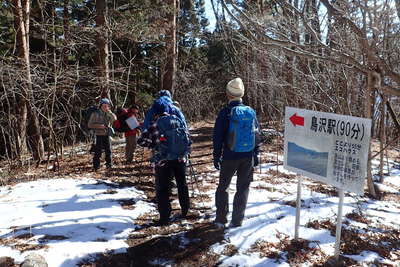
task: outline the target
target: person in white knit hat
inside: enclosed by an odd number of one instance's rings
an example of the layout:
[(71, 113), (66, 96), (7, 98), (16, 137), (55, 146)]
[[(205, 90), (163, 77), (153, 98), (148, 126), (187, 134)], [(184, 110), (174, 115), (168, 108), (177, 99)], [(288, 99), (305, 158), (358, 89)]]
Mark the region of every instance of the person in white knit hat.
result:
[(226, 90), (229, 99), (229, 96), (231, 100), (234, 99), (238, 99), (243, 97), (244, 93), (244, 86), (243, 82), (241, 78), (236, 78), (227, 83)]
[(237, 173), (237, 189), (234, 197), (232, 217), (229, 227), (240, 227), (242, 224), (247, 203), (250, 183), (253, 177), (253, 167), (258, 165), (258, 159), (259, 145), (256, 141), (256, 136), (259, 126), (255, 111), (241, 102), (245, 91), (244, 84), (240, 78), (235, 78), (227, 83), (226, 89), (226, 93), (229, 103), (219, 113), (215, 123), (213, 135), (213, 157), (215, 169), (220, 170), (219, 183), (216, 192), (216, 217), (214, 222), (217, 227), (224, 227), (227, 222), (227, 216), (229, 212), (229, 196), (228, 191), (231, 180), (235, 172)]

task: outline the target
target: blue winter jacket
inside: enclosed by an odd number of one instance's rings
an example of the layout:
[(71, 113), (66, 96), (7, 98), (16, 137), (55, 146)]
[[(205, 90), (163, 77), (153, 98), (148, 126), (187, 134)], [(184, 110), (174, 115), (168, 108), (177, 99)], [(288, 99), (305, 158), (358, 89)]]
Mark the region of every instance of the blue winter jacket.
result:
[(187, 124), (184, 116), (180, 109), (174, 106), (172, 101), (170, 92), (167, 90), (161, 90), (159, 93), (159, 98), (155, 100), (151, 108), (147, 111), (142, 128), (143, 131), (148, 129), (148, 128), (153, 120), (154, 122), (154, 116), (159, 113), (158, 112), (157, 108), (161, 105), (168, 105), (169, 108), (168, 113), (172, 115), (176, 115), (179, 119), (181, 119), (185, 126), (187, 128)]
[[(230, 150), (227, 145), (227, 136), (228, 132), (231, 109), (235, 106), (242, 104), (242, 101), (232, 101), (220, 111), (215, 122), (213, 136), (213, 155), (214, 159), (220, 159), (222, 154), (222, 159), (230, 160), (243, 158), (257, 156), (259, 151), (259, 144), (256, 137), (256, 145), (253, 151), (247, 152), (235, 152)], [(259, 123), (256, 117), (256, 126), (259, 130)]]

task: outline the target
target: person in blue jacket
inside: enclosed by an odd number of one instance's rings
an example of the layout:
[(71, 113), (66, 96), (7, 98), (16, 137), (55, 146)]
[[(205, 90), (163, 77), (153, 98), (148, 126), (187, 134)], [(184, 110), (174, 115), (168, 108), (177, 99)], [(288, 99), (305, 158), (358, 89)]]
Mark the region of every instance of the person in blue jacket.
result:
[(154, 102), (151, 108), (146, 113), (142, 128), (143, 131), (146, 131), (151, 124), (154, 120), (156, 115), (156, 107), (162, 105), (166, 105), (168, 108), (168, 114), (175, 115), (180, 119), (182, 120), (185, 125), (186, 128), (187, 126), (186, 120), (183, 114), (178, 107), (174, 106), (172, 99), (171, 93), (167, 90), (162, 90), (158, 92), (158, 97)]
[(189, 135), (183, 121), (174, 115), (169, 114), (170, 108), (166, 103), (156, 103), (153, 110), (155, 117), (154, 122), (149, 126), (147, 131), (137, 140), (140, 146), (149, 148), (153, 150), (151, 161), (154, 165), (157, 206), (159, 213), (159, 219), (156, 224), (160, 226), (169, 224), (171, 221), (170, 215), (172, 210), (170, 197), (171, 191), (171, 183), (174, 177), (177, 186), (179, 203), (181, 208), (181, 212), (178, 217), (185, 218), (189, 210), (190, 206), (189, 194), (186, 179), (186, 164), (187, 156), (190, 151), (190, 143)]
[[(228, 145), (228, 133), (232, 108), (243, 104), (242, 99), (244, 92), (244, 86), (241, 78), (236, 78), (228, 83), (226, 87), (226, 93), (229, 103), (219, 113), (215, 122), (213, 137), (213, 157), (215, 169), (220, 170), (219, 183), (216, 192), (215, 198), (216, 206), (216, 213), (215, 224), (219, 227), (224, 227), (227, 222), (227, 217), (229, 210), (229, 196), (228, 191), (233, 175), (237, 172), (237, 179), (236, 192), (234, 197), (233, 206), (232, 219), (230, 225), (232, 227), (237, 227), (241, 226), (246, 208), (250, 183), (253, 178), (253, 167), (258, 165), (259, 144), (255, 141), (254, 147), (251, 151), (245, 152), (236, 152), (231, 150)], [(253, 109), (247, 107), (254, 115), (253, 122), (257, 130), (259, 125)]]

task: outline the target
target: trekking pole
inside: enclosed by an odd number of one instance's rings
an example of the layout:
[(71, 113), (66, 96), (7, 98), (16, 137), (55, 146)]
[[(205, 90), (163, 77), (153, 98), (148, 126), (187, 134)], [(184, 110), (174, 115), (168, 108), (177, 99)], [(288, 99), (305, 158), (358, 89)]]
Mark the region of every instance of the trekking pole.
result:
[[(200, 192), (201, 192), (196, 173), (192, 163), (190, 159), (190, 155), (188, 156), (189, 170), (191, 178), (191, 181), (195, 180), (194, 181), (197, 187), (198, 192), (199, 190), (199, 194), (202, 205), (203, 210), (207, 209), (205, 203), (203, 199), (203, 195)], [(194, 188), (193, 191), (191, 192), (194, 192)], [(193, 187), (193, 182), (192, 185)]]
[(191, 187), (192, 195), (191, 197), (193, 198), (195, 193), (194, 190), (195, 192), (194, 184), (195, 182), (193, 178), (192, 171), (192, 166), (191, 162), (189, 158), (189, 155), (188, 158), (188, 166), (187, 166), (189, 169), (189, 175), (191, 183)]
[(144, 162), (144, 156), (145, 148), (143, 147), (141, 147), (141, 161), (139, 165), (139, 173), (141, 177), (142, 177), (144, 173), (143, 172), (145, 163)]
[(141, 156), (141, 162), (140, 166), (143, 167), (144, 167), (144, 159), (145, 149), (143, 146)]

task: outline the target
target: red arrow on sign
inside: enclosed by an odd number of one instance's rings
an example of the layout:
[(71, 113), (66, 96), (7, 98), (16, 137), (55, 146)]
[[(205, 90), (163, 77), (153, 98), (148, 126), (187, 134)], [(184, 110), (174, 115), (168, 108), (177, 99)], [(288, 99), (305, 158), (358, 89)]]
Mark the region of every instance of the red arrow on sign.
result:
[(298, 125), (300, 126), (304, 126), (304, 117), (298, 116), (297, 117), (297, 113), (296, 113), (289, 118), (291, 122), (292, 122), (294, 126)]

